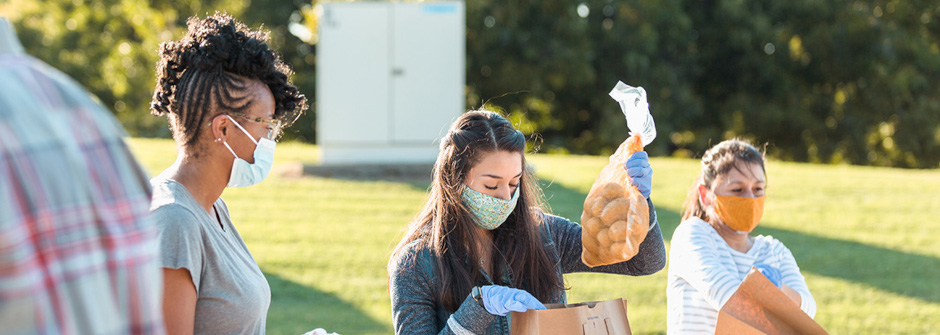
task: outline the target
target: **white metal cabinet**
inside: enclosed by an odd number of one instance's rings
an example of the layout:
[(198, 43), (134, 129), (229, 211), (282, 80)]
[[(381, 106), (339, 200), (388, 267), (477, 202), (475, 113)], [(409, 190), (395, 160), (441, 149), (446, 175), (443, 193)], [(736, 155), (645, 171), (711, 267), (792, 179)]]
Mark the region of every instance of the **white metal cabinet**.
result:
[(317, 141), (322, 151), (322, 164), (338, 164), (429, 163), (436, 159), (439, 138), (446, 132), (446, 128), (464, 110), (465, 54), (465, 15), (463, 2), (443, 1), (422, 3), (384, 2), (323, 2), (323, 13), (319, 21), (319, 43), (317, 47)]

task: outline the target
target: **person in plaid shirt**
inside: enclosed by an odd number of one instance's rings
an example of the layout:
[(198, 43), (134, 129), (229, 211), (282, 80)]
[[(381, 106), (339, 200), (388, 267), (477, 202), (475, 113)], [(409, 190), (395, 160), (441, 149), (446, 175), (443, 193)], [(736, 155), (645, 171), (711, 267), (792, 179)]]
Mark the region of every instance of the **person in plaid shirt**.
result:
[(109, 111), (68, 76), (24, 53), (8, 21), (0, 17), (0, 134), (0, 224), (0, 332), (12, 334), (163, 334), (164, 330), (160, 303), (161, 281), (155, 225), (148, 219), (150, 192), (146, 175), (132, 156), (123, 140), (125, 132)]

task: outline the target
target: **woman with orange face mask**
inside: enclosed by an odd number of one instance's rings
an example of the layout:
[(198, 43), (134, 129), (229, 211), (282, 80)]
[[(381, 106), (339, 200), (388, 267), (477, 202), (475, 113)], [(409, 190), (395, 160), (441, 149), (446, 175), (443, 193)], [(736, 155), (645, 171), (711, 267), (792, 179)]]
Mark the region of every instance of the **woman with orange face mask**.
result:
[(764, 157), (760, 151), (744, 141), (735, 139), (724, 141), (707, 150), (702, 159), (702, 170), (697, 185), (690, 191), (684, 207), (683, 221), (676, 229), (671, 241), (669, 260), (667, 298), (667, 334), (714, 334), (719, 310), (731, 297), (752, 267), (756, 268), (811, 317), (815, 316), (816, 304), (791, 252), (779, 241), (770, 236), (754, 236), (750, 234), (760, 221), (763, 211), (767, 181), (765, 177)]

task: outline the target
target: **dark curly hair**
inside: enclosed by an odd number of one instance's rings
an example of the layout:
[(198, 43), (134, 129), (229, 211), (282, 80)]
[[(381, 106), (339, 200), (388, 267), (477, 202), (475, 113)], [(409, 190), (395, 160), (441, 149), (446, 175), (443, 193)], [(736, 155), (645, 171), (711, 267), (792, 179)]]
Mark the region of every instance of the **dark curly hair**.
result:
[(272, 93), (275, 101), (275, 118), (290, 126), (307, 107), (306, 99), (289, 80), (293, 72), (267, 44), (268, 34), (261, 30), (254, 31), (225, 13), (216, 13), (202, 20), (194, 16), (187, 20), (188, 32), (181, 40), (162, 43), (159, 52), (160, 58), (157, 65), (157, 82), (151, 104), (151, 114), (158, 116), (168, 115), (174, 135), (177, 141), (187, 146), (193, 144), (199, 136), (205, 119), (213, 117), (208, 111), (215, 108), (236, 113), (242, 111), (252, 103), (245, 91), (251, 87), (241, 78), (257, 79), (266, 85)]

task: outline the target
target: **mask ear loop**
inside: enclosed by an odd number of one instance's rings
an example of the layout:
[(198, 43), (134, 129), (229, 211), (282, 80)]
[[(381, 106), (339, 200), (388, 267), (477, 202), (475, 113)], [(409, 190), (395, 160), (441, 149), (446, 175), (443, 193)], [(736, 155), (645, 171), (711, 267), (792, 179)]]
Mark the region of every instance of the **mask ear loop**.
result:
[[(706, 200), (709, 194), (707, 194), (711, 191), (703, 184), (698, 184), (696, 187), (696, 191), (698, 195), (697, 200), (702, 208), (704, 210), (708, 209), (707, 208)], [(702, 189), (703, 187), (705, 190), (704, 192)]]
[(233, 155), (236, 159), (237, 159), (241, 158), (237, 156), (234, 151), (227, 142), (223, 140), (222, 143)]
[(224, 115), (227, 117), (242, 131), (249, 137), (254, 144), (258, 145), (258, 141), (253, 138), (249, 132), (229, 115)]
[(717, 197), (712, 190), (703, 184), (698, 184), (700, 185), (696, 187), (704, 188), (704, 192), (700, 191), (699, 202), (702, 208), (705, 213), (706, 217), (712, 216), (714, 218), (718, 217), (717, 213), (714, 208), (716, 199), (712, 198), (710, 204), (706, 204), (706, 200), (709, 200), (709, 197)]
[[(254, 144), (258, 145), (259, 143), (244, 128), (236, 121), (229, 115), (224, 115), (228, 118), (242, 131), (243, 131)], [(220, 138), (216, 140), (217, 142), (221, 141), (223, 145), (227, 146), (226, 147), (233, 155), (236, 159), (240, 159), (234, 151), (226, 141)]]

